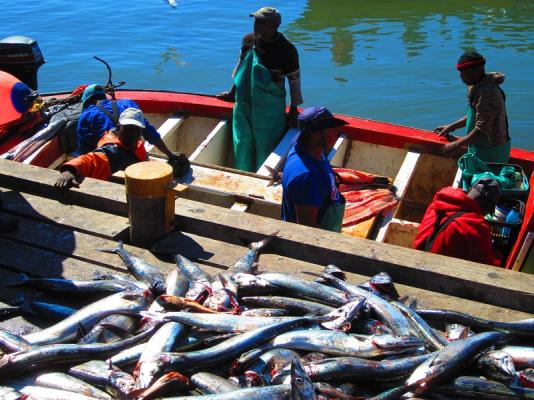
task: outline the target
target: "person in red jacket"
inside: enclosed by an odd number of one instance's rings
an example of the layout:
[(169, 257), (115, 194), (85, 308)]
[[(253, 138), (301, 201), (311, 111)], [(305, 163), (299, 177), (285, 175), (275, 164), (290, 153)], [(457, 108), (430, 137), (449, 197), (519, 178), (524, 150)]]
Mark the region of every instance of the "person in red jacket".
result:
[(437, 192), (426, 211), (419, 228), (419, 232), (413, 243), (413, 248), (439, 254), (481, 263), (496, 265), (497, 261), (494, 256), (491, 244), (491, 235), (489, 223), (485, 220), (484, 216), (493, 211), (500, 195), (500, 190), (498, 182), (488, 178), (478, 180), (467, 193), (451, 187), (444, 188)]
[(114, 173), (125, 168), (130, 165), (147, 159), (147, 154), (141, 136), (145, 127), (143, 114), (141, 110), (134, 108), (128, 108), (120, 114), (118, 129), (113, 129), (105, 133), (98, 143), (97, 149), (91, 152), (75, 158), (67, 162), (60, 167), (61, 174), (54, 186), (62, 188), (78, 187), (82, 177), (89, 177), (104, 180), (109, 180), (110, 176)]

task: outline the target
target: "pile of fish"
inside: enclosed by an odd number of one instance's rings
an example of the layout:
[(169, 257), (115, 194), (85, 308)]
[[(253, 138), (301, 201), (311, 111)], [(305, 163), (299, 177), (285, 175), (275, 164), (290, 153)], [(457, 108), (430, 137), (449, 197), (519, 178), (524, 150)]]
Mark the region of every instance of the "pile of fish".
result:
[[(7, 399), (184, 399), (201, 396), (206, 399), (391, 399), (408, 398), (431, 399), (534, 399), (534, 319), (508, 323), (484, 320), (453, 311), (415, 309), (402, 302), (389, 276), (381, 273), (359, 286), (346, 282), (343, 271), (330, 265), (313, 281), (286, 274), (255, 271), (259, 254), (273, 236), (251, 245), (245, 255), (225, 271), (215, 275), (207, 274), (201, 267), (179, 254), (175, 256), (177, 267), (165, 277), (158, 269), (126, 251), (121, 244), (112, 251), (120, 256), (133, 277), (101, 275), (90, 281), (22, 277), (16, 284), (35, 287), (78, 298), (100, 296), (99, 300), (78, 310), (52, 304), (34, 302), (25, 306), (24, 311), (60, 320), (44, 329), (21, 336), (0, 330), (0, 399)], [(19, 312), (20, 308), (0, 304), (0, 316), (7, 319)]]

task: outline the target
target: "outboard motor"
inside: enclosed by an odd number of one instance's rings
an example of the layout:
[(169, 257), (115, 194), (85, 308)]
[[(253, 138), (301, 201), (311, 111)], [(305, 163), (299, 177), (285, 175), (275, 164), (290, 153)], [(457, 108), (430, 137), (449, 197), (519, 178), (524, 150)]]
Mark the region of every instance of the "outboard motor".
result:
[(23, 36), (11, 36), (0, 40), (0, 70), (7, 72), (17, 78), (31, 88), (37, 90), (38, 85), (37, 74), (38, 68), (46, 62), (36, 41), (31, 38)]

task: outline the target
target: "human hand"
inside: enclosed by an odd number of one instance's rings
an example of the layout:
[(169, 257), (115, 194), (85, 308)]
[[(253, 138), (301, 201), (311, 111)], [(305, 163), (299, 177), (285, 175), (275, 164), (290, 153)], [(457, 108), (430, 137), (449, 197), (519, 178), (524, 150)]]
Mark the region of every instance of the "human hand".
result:
[(54, 186), (63, 189), (68, 189), (72, 187), (76, 187), (79, 188), (80, 186), (79, 182), (77, 181), (75, 176), (72, 172), (68, 171), (63, 171), (65, 172), (62, 172), (58, 179), (54, 184)]
[(286, 116), (286, 125), (291, 128), (296, 128), (298, 124), (298, 120), (297, 120), (299, 113), (296, 107), (294, 109), (292, 106)]
[(438, 134), (441, 137), (446, 136), (450, 133), (454, 131), (454, 130), (451, 125), (443, 125), (445, 126), (440, 126), (435, 129), (434, 132)]
[(217, 99), (229, 102), (233, 102), (235, 101), (235, 97), (233, 92), (229, 91), (225, 91), (220, 93), (219, 93), (215, 96)]
[(178, 177), (182, 176), (188, 171), (190, 167), (190, 163), (186, 155), (182, 153), (173, 153), (168, 159), (168, 164), (172, 167), (173, 171), (173, 176)]

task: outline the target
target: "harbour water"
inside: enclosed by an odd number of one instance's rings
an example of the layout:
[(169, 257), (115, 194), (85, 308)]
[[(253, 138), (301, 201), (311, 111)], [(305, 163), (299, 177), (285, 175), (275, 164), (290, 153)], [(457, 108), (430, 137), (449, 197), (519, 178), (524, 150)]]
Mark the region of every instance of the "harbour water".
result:
[[(334, 112), (428, 129), (458, 119), (465, 111), (465, 88), (455, 69), (456, 60), (464, 50), (474, 48), (487, 58), (487, 70), (505, 72), (506, 78), (503, 88), (507, 95), (507, 103), (513, 146), (534, 150), (534, 11), (534, 2), (526, 0), (403, 0), (381, 0), (372, 2), (356, 0), (272, 0), (269, 5), (279, 8), (283, 17), (281, 31), (298, 47), (302, 72), (304, 105), (326, 105)], [(107, 81), (107, 72), (104, 66), (91, 57), (97, 55), (112, 65), (114, 82), (125, 81), (127, 88), (150, 88), (215, 94), (230, 87), (232, 70), (237, 60), (242, 36), (253, 28), (248, 14), (267, 3), (248, 0), (233, 1), (179, 0), (175, 9), (164, 0), (132, 0), (128, 2), (94, 0), (81, 2), (61, 0), (7, 2), (3, 0), (0, 18), (0, 36), (25, 35), (38, 40), (47, 62), (39, 71), (39, 92), (69, 91), (80, 84)]]

